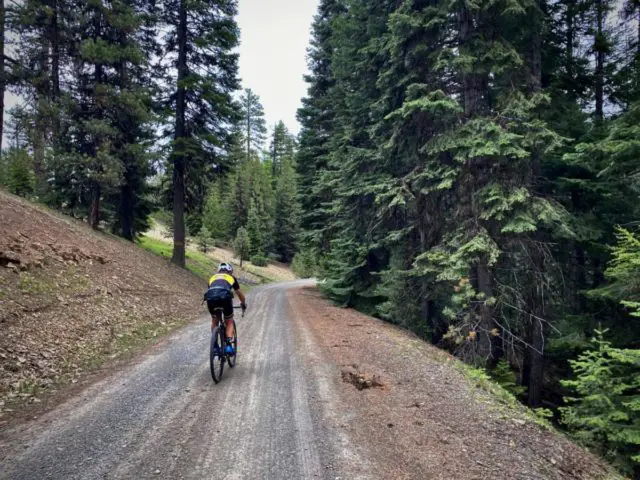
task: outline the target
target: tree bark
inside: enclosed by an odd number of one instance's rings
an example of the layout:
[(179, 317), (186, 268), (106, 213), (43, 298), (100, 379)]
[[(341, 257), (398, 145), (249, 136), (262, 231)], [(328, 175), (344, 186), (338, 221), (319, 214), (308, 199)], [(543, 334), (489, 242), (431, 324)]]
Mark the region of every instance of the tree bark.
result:
[(42, 116), (44, 114), (40, 111), (35, 115), (37, 115), (32, 135), (33, 151), (33, 163), (36, 186), (35, 191), (40, 200), (42, 200), (46, 194), (47, 188), (47, 183), (45, 161), (46, 131), (45, 122)]
[(186, 0), (181, 0), (179, 10), (178, 41), (179, 48), (177, 69), (178, 71), (175, 142), (173, 156), (173, 205), (174, 227), (174, 241), (172, 262), (181, 267), (185, 268), (185, 222), (184, 218), (185, 202), (184, 167), (185, 153), (183, 143), (186, 139), (185, 123), (186, 93), (183, 81), (187, 74), (187, 60), (186, 56), (187, 36), (187, 19)]
[(94, 229), (98, 229), (100, 220), (99, 216), (100, 208), (100, 204), (101, 188), (99, 183), (94, 181), (92, 184), (91, 195), (91, 203), (89, 219), (89, 225)]
[(34, 129), (31, 135), (33, 148), (33, 157), (37, 196), (42, 199), (46, 193), (47, 181), (46, 183), (45, 152), (47, 133), (47, 125), (48, 107), (50, 91), (48, 73), (49, 75), (49, 67), (48, 63), (49, 57), (48, 49), (42, 45), (39, 54), (39, 63), (42, 79), (37, 82), (36, 87), (36, 111), (34, 125)]
[(59, 98), (60, 90), (60, 83), (59, 79), (60, 73), (60, 54), (58, 20), (58, 0), (51, 0), (50, 7), (52, 11), (48, 27), (48, 33), (51, 55), (51, 98), (55, 100)]
[[(570, 1), (567, 5), (565, 21), (566, 21), (566, 68), (568, 81), (573, 81), (574, 43), (574, 18), (575, 14), (574, 7), (574, 1)], [(573, 89), (569, 89), (569, 94), (573, 99)]]
[(594, 43), (594, 49), (596, 57), (595, 76), (595, 115), (597, 119), (602, 120), (603, 116), (604, 88), (604, 62), (605, 58), (604, 45), (605, 41), (603, 28), (605, 12), (603, 6), (603, 0), (596, 0), (596, 18), (597, 26), (596, 37)]
[[(534, 269), (531, 281), (530, 307), (533, 313), (529, 320), (533, 323), (529, 326), (530, 335), (529, 340), (529, 355), (528, 402), (530, 407), (536, 407), (540, 406), (544, 375), (544, 357), (545, 331), (543, 321), (546, 315), (546, 310), (543, 278), (545, 268), (544, 253), (538, 246), (530, 244), (532, 264)], [(534, 25), (531, 40), (531, 72), (533, 80), (533, 92), (540, 92), (542, 82), (542, 40), (541, 42), (544, 0), (537, 0), (537, 10), (533, 13)], [(542, 174), (540, 151), (534, 149), (532, 153), (531, 176), (528, 183), (530, 188), (534, 187), (537, 180)], [(537, 234), (538, 241), (542, 241), (541, 235)]]
[(120, 191), (120, 216), (122, 232), (122, 236), (129, 241), (134, 241), (135, 236), (133, 212), (134, 205), (134, 193), (125, 175), (125, 182)]
[[(486, 107), (487, 98), (484, 92), (486, 85), (481, 74), (473, 71), (462, 73), (462, 94), (465, 118), (471, 119), (483, 113)], [(479, 223), (479, 214), (474, 197), (475, 192), (485, 180), (485, 159), (480, 157), (469, 160), (466, 170), (467, 179), (460, 182), (463, 187), (462, 197), (469, 208), (462, 210), (475, 219), (474, 224)], [(475, 352), (476, 356), (490, 363), (493, 358), (493, 344), (490, 332), (493, 328), (493, 308), (484, 301), (478, 308), (479, 321)], [(492, 275), (487, 260), (483, 258), (473, 267), (474, 279), (473, 285), (477, 292), (484, 294), (484, 298), (488, 300), (493, 296), (492, 281)], [(458, 12), (460, 50), (466, 50), (471, 42), (475, 27), (474, 19), (465, 2), (461, 2)]]
[(251, 157), (250, 153), (251, 137), (251, 97), (250, 93), (247, 93), (247, 104), (246, 133), (246, 144), (247, 152), (246, 161), (249, 162)]
[(4, 110), (4, 95), (6, 86), (5, 71), (5, 45), (4, 41), (5, 29), (5, 13), (4, 0), (2, 0), (0, 7), (0, 154), (2, 153), (3, 141)]

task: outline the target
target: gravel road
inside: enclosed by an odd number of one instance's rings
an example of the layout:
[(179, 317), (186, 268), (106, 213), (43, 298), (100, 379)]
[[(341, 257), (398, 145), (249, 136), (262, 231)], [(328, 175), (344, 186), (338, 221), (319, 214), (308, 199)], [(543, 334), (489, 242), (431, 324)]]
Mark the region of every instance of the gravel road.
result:
[[(209, 319), (205, 317), (174, 334), (148, 352), (135, 364), (108, 376), (57, 408), (22, 428), (11, 441), (11, 450), (0, 468), (0, 478), (23, 479), (107, 479), (115, 478), (242, 479), (370, 478), (358, 452), (340, 432), (340, 419), (332, 402), (331, 387), (332, 367), (324, 363), (310, 336), (294, 329), (286, 297), (287, 289), (306, 285), (301, 281), (258, 288), (249, 295), (247, 317), (237, 319), (239, 334), (238, 365), (233, 369), (226, 368), (221, 384), (213, 385), (208, 364)], [(350, 465), (358, 465), (358, 473), (348, 471)]]

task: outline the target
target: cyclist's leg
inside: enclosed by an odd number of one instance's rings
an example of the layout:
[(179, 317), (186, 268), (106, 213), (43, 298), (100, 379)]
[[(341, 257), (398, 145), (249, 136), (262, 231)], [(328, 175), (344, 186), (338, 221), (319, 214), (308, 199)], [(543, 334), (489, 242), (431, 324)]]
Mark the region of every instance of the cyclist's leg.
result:
[(216, 315), (219, 313), (215, 312), (215, 308), (218, 308), (224, 306), (220, 304), (220, 301), (216, 300), (210, 300), (208, 301), (207, 302), (207, 306), (211, 316), (211, 332), (216, 327), (217, 321)]
[(234, 334), (233, 327), (233, 321), (234, 315), (233, 302), (232, 297), (228, 299), (224, 300), (224, 305), (223, 303), (226, 329), (226, 335), (227, 339), (233, 338)]

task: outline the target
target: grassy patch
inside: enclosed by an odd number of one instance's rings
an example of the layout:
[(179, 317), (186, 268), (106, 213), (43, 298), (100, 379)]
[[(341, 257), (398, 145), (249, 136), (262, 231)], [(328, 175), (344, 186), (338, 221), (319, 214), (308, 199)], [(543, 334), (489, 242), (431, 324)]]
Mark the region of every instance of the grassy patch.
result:
[(552, 424), (548, 421), (549, 413), (546, 409), (539, 409), (539, 411), (529, 408), (522, 404), (514, 395), (492, 379), (484, 369), (474, 367), (463, 362), (459, 361), (454, 363), (455, 367), (462, 373), (472, 386), (482, 389), (489, 394), (501, 404), (505, 406), (510, 410), (524, 413), (529, 420), (548, 430), (554, 430)]
[(18, 284), (20, 291), (24, 294), (41, 294), (53, 291), (56, 287), (55, 283), (48, 280), (42, 280), (27, 272), (20, 272)]
[(169, 322), (148, 322), (137, 325), (132, 329), (119, 334), (115, 334), (110, 346), (111, 351), (120, 356), (124, 355), (128, 352), (135, 352), (153, 343), (175, 329), (187, 324), (189, 320), (183, 319), (176, 319)]
[[(197, 251), (186, 249), (186, 268), (199, 277), (206, 281), (216, 272), (220, 260), (214, 257)], [(138, 245), (147, 250), (157, 255), (170, 259), (172, 255), (173, 248), (171, 243), (145, 236), (142, 236), (138, 241)], [(241, 268), (251, 273), (257, 277), (263, 282), (268, 282), (273, 280), (248, 269), (246, 264)], [(251, 287), (243, 284), (243, 291), (249, 291)]]
[[(199, 252), (188, 250), (186, 252), (186, 268), (196, 275), (205, 280), (209, 279), (213, 272), (215, 272), (218, 264), (218, 260)], [(173, 246), (170, 243), (144, 236), (138, 240), (138, 244), (143, 248), (157, 255), (170, 259), (172, 255)]]

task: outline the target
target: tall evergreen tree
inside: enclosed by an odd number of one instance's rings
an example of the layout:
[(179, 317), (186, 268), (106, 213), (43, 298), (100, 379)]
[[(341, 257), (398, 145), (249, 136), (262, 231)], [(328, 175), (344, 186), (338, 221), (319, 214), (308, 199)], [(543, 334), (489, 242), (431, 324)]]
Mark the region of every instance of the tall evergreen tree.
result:
[(245, 158), (247, 162), (255, 155), (260, 153), (265, 140), (267, 131), (264, 116), (264, 110), (258, 95), (254, 93), (251, 89), (246, 89), (241, 99), (242, 127), (242, 133), (244, 140), (246, 157)]
[[(37, 193), (41, 198), (45, 195), (48, 175), (45, 163), (45, 153), (58, 122), (58, 111), (60, 96), (60, 82), (62, 51), (71, 48), (71, 32), (80, 21), (79, 11), (74, 11), (74, 2), (65, 0), (28, 0), (14, 6), (11, 18), (11, 30), (15, 32), (17, 37), (16, 50), (21, 53), (13, 63), (13, 72), (15, 87), (20, 95), (27, 100), (33, 128), (30, 132), (30, 141), (33, 151)], [(65, 31), (69, 35), (62, 35), (61, 30)], [(69, 48), (63, 49), (64, 43)]]
[(234, 50), (238, 43), (239, 31), (234, 18), (237, 12), (237, 2), (233, 0), (165, 0), (164, 5), (164, 18), (169, 27), (165, 40), (166, 51), (170, 55), (177, 74), (172, 83), (176, 88), (168, 104), (169, 111), (175, 112), (174, 140), (171, 156), (173, 183), (174, 245), (172, 261), (183, 267), (185, 263), (185, 199), (185, 177), (192, 182), (206, 182), (207, 178), (203, 174), (220, 156), (221, 150), (229, 145), (231, 127), (238, 117), (232, 94), (239, 87), (237, 76), (237, 54)]
[(294, 167), (292, 164), (292, 157), (286, 157), (282, 160), (280, 173), (275, 182), (275, 204), (273, 238), (274, 250), (282, 262), (288, 263), (292, 261), (293, 257), (296, 252), (296, 242), (298, 234), (298, 230), (299, 212), (297, 206), (297, 182)]
[[(57, 138), (53, 145), (51, 168), (53, 176), (53, 202), (73, 208), (85, 205), (89, 207), (89, 222), (95, 229), (102, 219), (111, 224), (112, 230), (132, 240), (137, 232), (145, 229), (149, 209), (143, 198), (145, 191), (145, 178), (149, 171), (148, 147), (153, 135), (151, 128), (151, 94), (152, 76), (149, 70), (151, 56), (154, 52), (156, 20), (152, 2), (139, 0), (130, 2), (88, 3), (73, 9), (73, 16), (67, 16), (65, 36), (69, 41), (64, 58), (73, 59), (69, 78), (65, 83), (67, 89), (59, 104), (59, 115), (55, 123)], [(54, 74), (53, 90), (59, 90)]]
[(275, 126), (269, 148), (269, 154), (271, 158), (272, 166), (272, 175), (275, 179), (282, 173), (282, 164), (285, 157), (292, 159), (294, 155), (295, 145), (295, 141), (292, 135), (290, 134), (283, 121), (279, 121)]
[(345, 0), (321, 0), (312, 27), (312, 37), (308, 53), (308, 66), (310, 73), (305, 78), (308, 85), (307, 97), (302, 100), (302, 106), (298, 111), (297, 117), (302, 127), (299, 137), (299, 148), (296, 163), (300, 181), (299, 199), (303, 214), (301, 218), (302, 240), (305, 247), (313, 250), (318, 254), (324, 254), (329, 248), (329, 236), (323, 233), (329, 217), (328, 211), (332, 196), (319, 181), (328, 166), (331, 136), (333, 131), (335, 113), (331, 96), (335, 81), (332, 75), (331, 67), (333, 47), (332, 43), (333, 23), (336, 17), (345, 10)]

